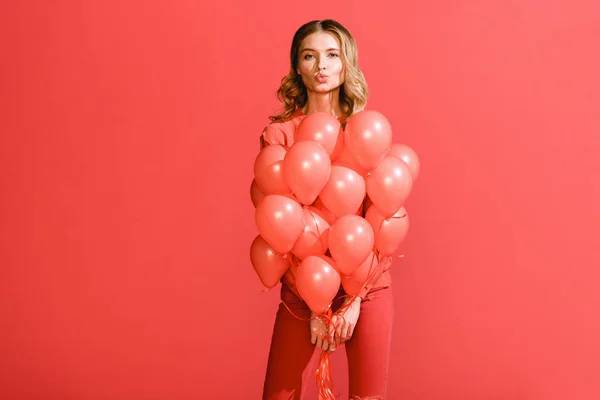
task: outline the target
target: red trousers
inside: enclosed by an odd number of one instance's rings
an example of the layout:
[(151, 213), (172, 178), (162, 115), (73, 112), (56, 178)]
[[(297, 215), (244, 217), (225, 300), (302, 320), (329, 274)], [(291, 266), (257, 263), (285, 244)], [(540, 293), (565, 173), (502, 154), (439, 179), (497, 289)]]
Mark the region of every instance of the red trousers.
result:
[[(321, 352), (310, 341), (310, 332), (309, 325), (310, 311), (306, 304), (291, 291), (287, 285), (282, 284), (281, 293), (282, 302), (279, 306), (274, 327), (263, 393), (263, 400), (303, 399), (306, 386), (310, 381), (315, 381), (316, 363), (319, 357), (313, 357), (314, 352)], [(362, 301), (360, 315), (352, 337), (345, 343), (349, 370), (349, 391), (350, 399), (385, 399), (388, 373), (389, 358), (393, 318), (393, 306), (392, 291), (391, 287), (372, 289)], [(341, 304), (341, 300), (333, 303), (334, 312)], [(302, 320), (293, 316), (283, 303), (284, 301), (292, 312)]]

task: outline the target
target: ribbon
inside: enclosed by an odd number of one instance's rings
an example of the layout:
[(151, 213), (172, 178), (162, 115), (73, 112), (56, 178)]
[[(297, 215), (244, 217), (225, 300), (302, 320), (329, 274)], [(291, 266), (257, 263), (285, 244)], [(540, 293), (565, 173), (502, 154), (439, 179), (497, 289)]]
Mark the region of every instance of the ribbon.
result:
[(330, 353), (322, 350), (320, 357), (318, 365), (316, 372), (317, 386), (319, 396), (319, 400), (335, 400), (337, 396), (333, 392), (333, 383), (331, 366), (330, 361)]

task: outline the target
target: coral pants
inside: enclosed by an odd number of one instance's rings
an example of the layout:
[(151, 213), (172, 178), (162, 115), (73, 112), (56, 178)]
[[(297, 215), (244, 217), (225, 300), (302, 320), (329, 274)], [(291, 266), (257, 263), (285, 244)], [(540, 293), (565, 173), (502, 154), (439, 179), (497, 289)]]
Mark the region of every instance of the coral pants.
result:
[[(263, 394), (263, 400), (303, 399), (307, 383), (315, 378), (316, 362), (319, 357), (312, 357), (316, 351), (321, 352), (310, 341), (310, 332), (309, 325), (310, 311), (306, 304), (292, 292), (287, 285), (283, 284), (281, 290), (282, 302), (279, 306), (274, 327)], [(349, 370), (349, 389), (350, 399), (385, 399), (393, 318), (393, 303), (391, 287), (372, 289), (362, 301), (360, 315), (352, 337), (345, 343)], [(340, 307), (341, 301), (335, 301), (333, 311)], [(294, 314), (304, 320), (298, 319), (288, 311), (283, 301)]]

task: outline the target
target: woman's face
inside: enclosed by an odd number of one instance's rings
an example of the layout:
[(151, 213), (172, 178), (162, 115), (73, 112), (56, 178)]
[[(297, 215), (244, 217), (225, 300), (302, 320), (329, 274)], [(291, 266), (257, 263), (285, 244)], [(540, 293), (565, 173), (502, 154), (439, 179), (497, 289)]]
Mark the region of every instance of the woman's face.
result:
[(302, 78), (304, 84), (309, 91), (324, 93), (336, 89), (344, 82), (343, 65), (340, 54), (341, 53), (340, 46), (336, 37), (328, 32), (321, 31), (312, 34), (303, 39), (299, 48), (299, 55), (298, 59), (297, 72)]

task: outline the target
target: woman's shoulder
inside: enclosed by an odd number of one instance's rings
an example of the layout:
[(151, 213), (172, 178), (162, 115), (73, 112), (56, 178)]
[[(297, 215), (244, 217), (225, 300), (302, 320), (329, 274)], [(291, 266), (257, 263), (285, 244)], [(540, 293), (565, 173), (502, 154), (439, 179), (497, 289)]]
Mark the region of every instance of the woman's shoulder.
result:
[(301, 110), (296, 110), (290, 117), (279, 120), (272, 120), (263, 130), (261, 138), (268, 144), (278, 144), (289, 148), (293, 144), (294, 134), (297, 127), (303, 118), (304, 115)]

